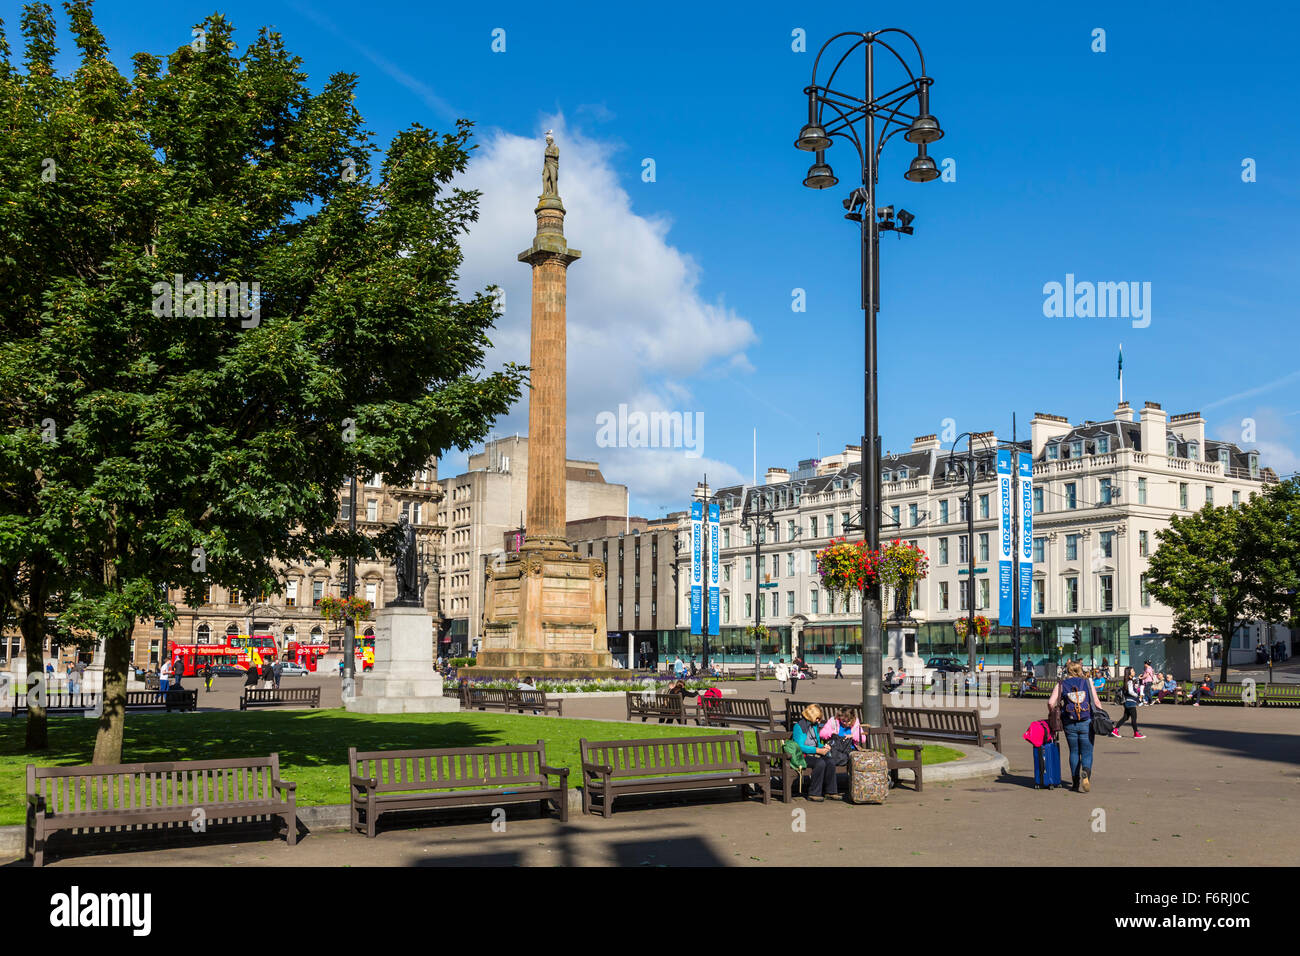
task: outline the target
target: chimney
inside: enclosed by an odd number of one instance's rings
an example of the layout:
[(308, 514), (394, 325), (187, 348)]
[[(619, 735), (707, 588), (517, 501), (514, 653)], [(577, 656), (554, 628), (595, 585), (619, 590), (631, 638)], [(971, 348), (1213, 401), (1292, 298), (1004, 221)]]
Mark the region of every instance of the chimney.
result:
[(1150, 454), (1164, 455), (1166, 451), (1167, 423), (1167, 413), (1163, 411), (1159, 404), (1152, 402), (1146, 402), (1140, 413), (1140, 431), (1141, 451)]
[(1179, 435), (1185, 441), (1196, 441), (1198, 449), (1198, 456), (1200, 460), (1205, 460), (1205, 422), (1199, 411), (1171, 416), (1169, 423), (1170, 429)]
[(771, 484), (789, 481), (789, 474), (786, 469), (777, 467), (770, 467), (766, 470), (765, 479), (765, 484)]
[(1133, 419), (1133, 412), (1129, 402), (1122, 402), (1117, 405), (1114, 413), (1114, 417), (1116, 421), (1132, 423)]
[(974, 448), (978, 451), (986, 451), (995, 447), (997, 443), (994, 430), (984, 432), (975, 432), (971, 433), (971, 437)]
[(1071, 429), (1068, 419), (1059, 416), (1036, 412), (1030, 423), (1031, 427), (1031, 454), (1034, 459), (1041, 458), (1044, 449), (1049, 440), (1068, 434)]
[(915, 437), (911, 447), (912, 452), (921, 452), (941, 449), (941, 443), (935, 434)]

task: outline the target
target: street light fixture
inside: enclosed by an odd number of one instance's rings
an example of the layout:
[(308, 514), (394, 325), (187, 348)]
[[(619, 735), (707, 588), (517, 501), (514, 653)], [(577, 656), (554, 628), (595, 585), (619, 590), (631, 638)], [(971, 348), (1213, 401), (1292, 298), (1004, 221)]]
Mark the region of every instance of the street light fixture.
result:
[[(836, 137), (851, 141), (858, 154), (862, 184), (845, 203), (846, 218), (860, 225), (862, 309), (866, 313), (864, 363), (865, 376), (862, 502), (861, 521), (868, 549), (880, 548), (880, 445), (878, 431), (878, 366), (876, 318), (879, 307), (877, 274), (880, 230), (875, 207), (879, 155), (888, 139), (901, 132), (918, 150), (904, 177), (910, 182), (929, 182), (939, 177), (937, 166), (927, 154), (927, 145), (943, 137), (943, 130), (930, 112), (929, 91), (933, 81), (926, 73), (924, 58), (916, 39), (906, 31), (892, 28), (866, 33), (850, 31), (837, 34), (824, 43), (814, 62), (811, 84), (802, 91), (808, 98), (808, 118), (794, 146), (818, 154), (803, 183), (810, 188), (825, 189), (838, 183), (823, 154)], [(881, 685), (883, 660), (880, 582), (869, 585), (862, 601), (863, 691), (863, 722), (878, 727), (883, 721)], [(877, 96), (874, 87), (874, 55), (877, 45), (893, 56), (908, 76), (902, 84)], [(860, 97), (833, 87), (837, 72), (859, 48), (865, 55), (865, 93)], [(818, 72), (823, 56), (843, 39), (848, 44), (821, 83)], [(919, 72), (890, 44), (904, 37), (915, 49)], [(910, 236), (912, 216), (905, 221), (889, 228)], [(903, 110), (915, 98), (915, 115)], [(882, 119), (879, 139), (876, 134), (876, 118)]]

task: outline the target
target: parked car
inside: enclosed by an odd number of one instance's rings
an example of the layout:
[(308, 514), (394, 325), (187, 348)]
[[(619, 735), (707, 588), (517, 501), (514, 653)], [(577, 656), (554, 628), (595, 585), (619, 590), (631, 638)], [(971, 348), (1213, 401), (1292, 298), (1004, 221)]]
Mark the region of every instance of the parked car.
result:
[(221, 677), (234, 676), (243, 677), (246, 673), (244, 669), (233, 665), (219, 665), (211, 667), (214, 677)]
[(932, 657), (926, 661), (925, 666), (927, 670), (933, 670), (951, 673), (964, 673), (969, 670), (969, 666), (951, 657)]
[(307, 667), (299, 663), (293, 662), (285, 662), (281, 664), (281, 672), (282, 676), (305, 676), (310, 673)]

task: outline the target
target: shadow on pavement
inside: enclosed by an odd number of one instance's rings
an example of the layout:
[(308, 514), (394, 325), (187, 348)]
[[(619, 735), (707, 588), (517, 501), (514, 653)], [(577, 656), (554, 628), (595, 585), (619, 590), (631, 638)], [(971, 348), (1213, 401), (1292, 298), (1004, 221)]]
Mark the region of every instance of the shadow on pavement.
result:
[(1298, 720), (1296, 734), (1262, 733), (1250, 730), (1234, 730), (1194, 726), (1179, 726), (1151, 724), (1144, 731), (1152, 730), (1175, 737), (1181, 742), (1197, 744), (1214, 748), (1239, 757), (1290, 765), (1293, 775), (1300, 772), (1296, 768), (1300, 763), (1300, 720)]

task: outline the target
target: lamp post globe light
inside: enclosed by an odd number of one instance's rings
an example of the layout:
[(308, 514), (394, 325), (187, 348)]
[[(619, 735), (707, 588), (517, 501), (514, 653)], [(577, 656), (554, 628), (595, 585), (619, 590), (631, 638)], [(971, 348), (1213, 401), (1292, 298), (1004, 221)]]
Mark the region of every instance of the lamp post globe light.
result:
[[(875, 194), (879, 158), (885, 144), (899, 133), (918, 150), (904, 176), (909, 182), (929, 182), (939, 178), (939, 170), (926, 148), (944, 135), (930, 109), (929, 92), (933, 81), (926, 73), (924, 57), (915, 38), (905, 30), (890, 28), (867, 33), (845, 31), (830, 38), (820, 49), (814, 62), (811, 84), (802, 91), (807, 98), (808, 115), (794, 146), (817, 155), (803, 182), (808, 188), (827, 189), (839, 183), (824, 155), (836, 138), (848, 140), (856, 149), (861, 182), (844, 201), (845, 218), (860, 225), (862, 306), (865, 314), (863, 466), (861, 521), (853, 529), (865, 531), (866, 547), (875, 550), (880, 546), (880, 445), (878, 433), (877, 376), (878, 250), (881, 230), (911, 235), (913, 216), (902, 209), (896, 222), (892, 207), (877, 211)], [(876, 727), (883, 723), (881, 684), (883, 663), (881, 589), (878, 581), (868, 586), (862, 601), (863, 705), (864, 722)], [(905, 82), (877, 96), (875, 89), (875, 51), (878, 46), (891, 55), (906, 75)], [(835, 87), (837, 76), (859, 49), (865, 58), (862, 97)], [(908, 42), (915, 53), (915, 65), (895, 48), (897, 44), (910, 53)], [(829, 67), (822, 80), (818, 76), (824, 57)], [(882, 123), (877, 136), (877, 117)]]

